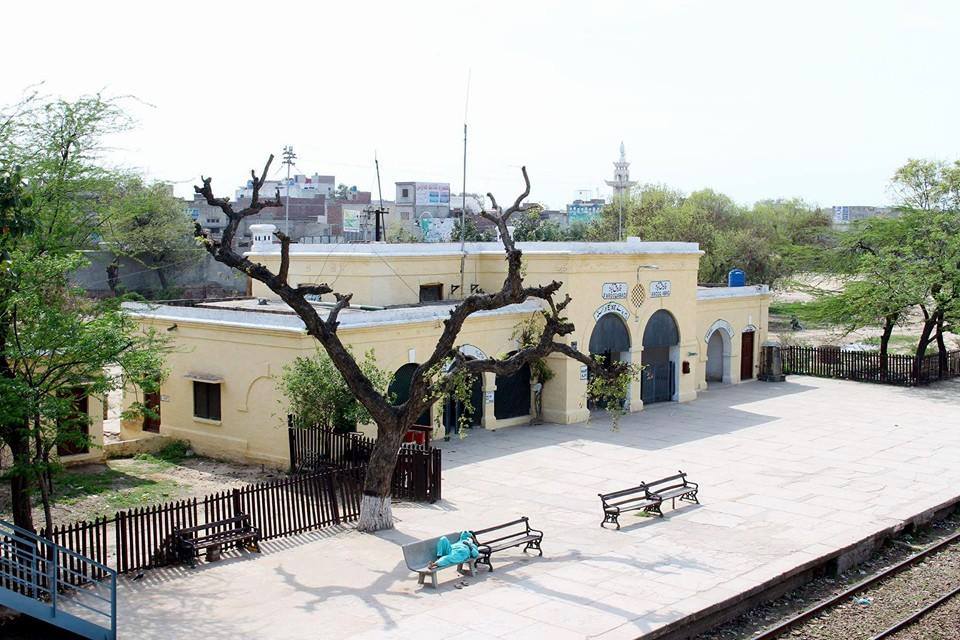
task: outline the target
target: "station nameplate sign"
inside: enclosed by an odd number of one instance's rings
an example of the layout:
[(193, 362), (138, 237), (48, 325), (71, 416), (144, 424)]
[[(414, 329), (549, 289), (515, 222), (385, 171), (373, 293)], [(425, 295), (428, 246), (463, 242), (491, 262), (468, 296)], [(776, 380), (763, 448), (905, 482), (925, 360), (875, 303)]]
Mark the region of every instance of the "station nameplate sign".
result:
[(626, 282), (608, 282), (602, 284), (602, 298), (606, 300), (626, 299), (628, 294), (628, 287)]
[(627, 309), (618, 303), (614, 302), (609, 302), (600, 306), (594, 313), (595, 320), (599, 320), (604, 315), (608, 313), (615, 313), (619, 315), (624, 319), (628, 319), (630, 314)]
[(649, 292), (651, 298), (662, 297), (668, 297), (671, 293), (671, 281), (667, 280), (660, 280), (656, 281), (651, 281), (650, 285)]

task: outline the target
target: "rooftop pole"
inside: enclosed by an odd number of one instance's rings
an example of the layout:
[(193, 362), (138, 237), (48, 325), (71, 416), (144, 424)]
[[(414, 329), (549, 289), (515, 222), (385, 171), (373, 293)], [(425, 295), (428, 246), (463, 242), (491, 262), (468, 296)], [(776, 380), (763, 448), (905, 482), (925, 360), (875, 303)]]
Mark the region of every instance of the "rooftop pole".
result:
[(460, 222), (461, 248), (461, 258), (460, 273), (461, 277), (460, 288), (461, 296), (465, 296), (466, 289), (465, 276), (465, 225), (466, 203), (466, 179), (467, 157), (467, 131), (468, 133), (467, 119), (471, 74), (471, 70), (468, 69), (468, 73), (465, 102), (464, 120), (463, 163), (462, 186), (462, 200)]

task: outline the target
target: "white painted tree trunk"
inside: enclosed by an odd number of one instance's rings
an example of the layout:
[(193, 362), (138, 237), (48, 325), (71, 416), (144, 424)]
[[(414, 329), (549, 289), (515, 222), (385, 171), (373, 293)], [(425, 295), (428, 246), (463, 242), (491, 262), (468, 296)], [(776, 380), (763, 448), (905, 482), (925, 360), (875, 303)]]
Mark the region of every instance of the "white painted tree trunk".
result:
[(394, 524), (392, 515), (391, 500), (390, 496), (384, 497), (367, 495), (363, 495), (361, 500), (359, 521), (357, 527), (358, 530), (364, 532), (371, 532), (393, 528)]

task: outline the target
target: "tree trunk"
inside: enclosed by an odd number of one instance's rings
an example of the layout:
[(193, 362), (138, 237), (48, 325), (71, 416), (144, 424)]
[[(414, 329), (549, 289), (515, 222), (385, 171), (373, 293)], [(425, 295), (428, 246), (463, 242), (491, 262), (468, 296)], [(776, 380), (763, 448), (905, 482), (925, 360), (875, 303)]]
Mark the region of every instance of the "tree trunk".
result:
[(938, 357), (938, 378), (942, 380), (947, 375), (948, 364), (947, 351), (943, 334), (944, 314), (939, 312), (936, 328), (936, 342), (939, 350)]
[(156, 271), (162, 290), (161, 293), (165, 295), (168, 289), (168, 283), (166, 275), (164, 272), (163, 268), (157, 268)]
[(24, 423), (20, 428), (15, 427), (10, 429), (4, 438), (11, 450), (15, 469), (10, 475), (11, 509), (15, 525), (29, 531), (34, 531), (31, 498), (31, 478), (29, 469), (31, 461), (30, 441), (27, 427)]
[(49, 450), (43, 446), (41, 434), (41, 421), (39, 415), (34, 415), (34, 445), (36, 460), (35, 469), (42, 469), (42, 473), (36, 473), (35, 478), (41, 494), (41, 498), (44, 514), (45, 528), (48, 536), (53, 531), (53, 520), (51, 504), (52, 482), (52, 475), (49, 463)]
[(365, 474), (359, 521), (357, 527), (358, 531), (369, 532), (393, 528), (393, 521), (391, 503), (391, 484), (397, 461), (397, 454), (406, 428), (397, 423), (390, 425), (378, 425), (378, 437), (371, 453)]
[(883, 331), (880, 340), (880, 380), (886, 383), (888, 376), (889, 365), (888, 356), (888, 350), (889, 342), (894, 326), (894, 320), (888, 315), (884, 320)]
[(914, 360), (913, 371), (914, 382), (918, 385), (921, 381), (921, 377), (923, 369), (923, 363), (927, 348), (931, 340), (931, 335), (937, 324), (937, 313), (925, 319), (921, 335), (918, 342)]
[(113, 261), (106, 267), (108, 285), (114, 297), (118, 294), (117, 289), (119, 282), (119, 257), (115, 257)]

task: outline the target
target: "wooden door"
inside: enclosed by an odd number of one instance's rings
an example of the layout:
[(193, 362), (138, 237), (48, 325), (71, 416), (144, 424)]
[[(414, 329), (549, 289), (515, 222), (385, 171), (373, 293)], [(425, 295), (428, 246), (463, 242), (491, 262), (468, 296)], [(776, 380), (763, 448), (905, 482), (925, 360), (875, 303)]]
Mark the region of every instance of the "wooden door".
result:
[(69, 395), (72, 399), (74, 411), (74, 415), (67, 421), (62, 422), (60, 428), (74, 436), (72, 438), (57, 444), (58, 456), (76, 455), (89, 452), (89, 446), (86, 440), (89, 436), (89, 419), (88, 415), (89, 401), (85, 388), (78, 387), (71, 390)]
[(159, 391), (144, 394), (144, 403), (149, 410), (150, 414), (144, 413), (142, 430), (155, 433), (159, 433), (160, 429), (161, 416), (160, 395)]
[(741, 368), (740, 373), (741, 380), (748, 380), (753, 378), (754, 368), (754, 332), (743, 332), (741, 342)]

